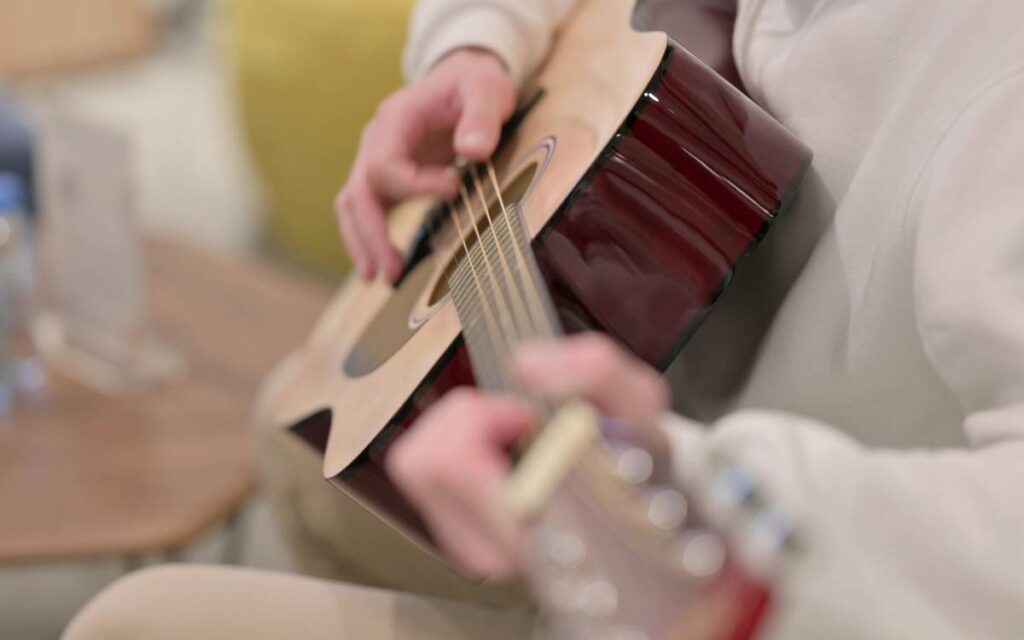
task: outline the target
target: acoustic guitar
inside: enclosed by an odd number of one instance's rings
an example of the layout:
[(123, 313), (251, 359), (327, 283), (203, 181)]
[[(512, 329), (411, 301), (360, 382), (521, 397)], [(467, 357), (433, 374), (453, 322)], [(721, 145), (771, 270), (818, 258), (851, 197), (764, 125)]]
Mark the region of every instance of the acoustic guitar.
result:
[(504, 367), (509, 351), (521, 340), (587, 330), (605, 331), (651, 365), (665, 368), (691, 336), (729, 282), (733, 272), (794, 198), (812, 158), (808, 149), (764, 110), (662, 33), (635, 31), (629, 26), (633, 0), (584, 0), (562, 29), (540, 71), (523, 90), (522, 107), (507, 126), (492, 164), (466, 167), (460, 196), (451, 203), (413, 202), (397, 208), (390, 220), (391, 239), (407, 251), (407, 266), (398, 285), (347, 279), (298, 355), (298, 363), (270, 411), (272, 419), (324, 453), (324, 477), (420, 544), (432, 548), (429, 530), (385, 474), (383, 462), (391, 445), (431, 403), (456, 386), (473, 384), (501, 391), (511, 388)]

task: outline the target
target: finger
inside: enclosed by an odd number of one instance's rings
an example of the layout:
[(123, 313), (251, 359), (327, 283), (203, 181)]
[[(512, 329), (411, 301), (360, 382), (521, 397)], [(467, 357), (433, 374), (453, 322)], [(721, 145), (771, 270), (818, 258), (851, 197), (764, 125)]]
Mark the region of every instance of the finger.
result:
[(512, 443), (529, 430), (536, 418), (527, 404), (512, 397), (491, 395), (470, 387), (462, 387), (449, 392), (420, 418), (417, 428), (413, 430), (398, 444), (409, 447), (414, 455), (417, 449), (435, 450), (437, 438), (461, 442), (482, 443), (499, 447)]
[[(471, 477), (463, 471), (451, 471), (450, 477), (442, 474), (433, 474), (423, 477), (408, 475), (389, 470), (397, 485), (417, 508), (442, 551), (477, 577), (493, 577), (493, 574), (507, 571), (503, 561), (510, 555), (502, 544), (503, 535), (487, 524), (490, 517), (482, 515), (476, 511), (494, 508), (494, 504), (500, 504), (500, 495), (493, 503), (484, 500), (468, 501), (459, 492), (460, 485), (467, 484), (478, 488), (487, 485), (487, 481)], [(496, 470), (483, 470), (491, 483), (504, 475)], [(420, 461), (421, 465), (433, 465), (438, 463), (427, 458)], [(451, 462), (451, 456), (443, 453), (440, 457)]]
[(525, 345), (516, 353), (515, 370), (526, 390), (557, 400), (576, 398), (586, 399), (605, 415), (619, 418), (627, 423), (638, 426), (651, 425), (668, 406), (668, 391), (664, 382), (655, 371), (623, 350), (606, 337), (595, 334), (589, 334), (555, 342), (538, 342)]
[(355, 232), (362, 241), (368, 257), (369, 268), (367, 278), (371, 278), (380, 273), (390, 282), (396, 281), (402, 270), (402, 259), (389, 237), (385, 212), (380, 203), (367, 191), (358, 188), (349, 201), (349, 209)]
[(510, 399), (487, 396), (475, 390), (461, 389), (449, 394), (426, 413), (412, 430), (397, 443), (386, 459), (387, 471), (398, 486), (418, 507), (443, 549), (476, 574), (494, 577), (507, 574), (517, 566), (518, 551), (522, 545), (521, 525), (503, 506), (502, 488), (511, 464), (506, 453), (508, 445), (519, 438), (533, 423), (533, 416), (526, 404)]
[(347, 252), (357, 272), (362, 279), (366, 280), (371, 278), (369, 258), (357, 228), (352, 217), (347, 195), (343, 192), (336, 201), (335, 206), (336, 215), (341, 231), (343, 241)]
[(458, 389), (451, 392), (434, 405), (417, 421), (416, 425), (395, 444), (385, 461), (387, 472), (400, 487), (417, 495), (424, 486), (457, 487), (468, 474), (478, 478), (506, 473), (510, 464), (506, 453), (508, 445), (516, 441), (532, 427), (535, 419), (531, 409), (522, 402), (508, 398), (487, 396), (474, 389)]
[[(335, 211), (341, 230), (344, 244), (362, 280), (371, 280), (375, 275), (374, 264), (364, 237), (355, 219), (356, 209), (353, 200), (353, 193), (361, 189), (365, 189), (367, 156), (365, 148), (361, 145), (346, 182), (335, 201)], [(374, 127), (371, 122), (360, 135), (365, 143)]]
[(362, 184), (357, 183), (353, 199), (355, 224), (362, 236), (371, 264), (371, 271), (382, 273), (389, 282), (395, 282), (402, 272), (402, 259), (388, 238), (386, 220), (386, 208), (411, 196), (435, 193), (454, 195), (458, 182), (457, 173), (439, 167), (419, 168), (413, 158), (413, 152), (434, 126), (444, 126), (445, 113), (437, 113), (436, 101), (430, 91), (409, 92), (405, 91), (391, 97), (380, 106), (374, 119), (364, 131), (361, 143), (361, 163), (365, 169)]
[(372, 123), (364, 133), (360, 148), (366, 149), (368, 164), (371, 168), (381, 165), (398, 164), (415, 167), (419, 164), (417, 158), (426, 157), (439, 165), (447, 161), (453, 153), (451, 146), (452, 131), (456, 124), (460, 113), (452, 106), (456, 101), (453, 87), (427, 82), (413, 90), (405, 90), (393, 96), (380, 105)]
[(460, 89), (462, 105), (462, 112), (455, 131), (454, 143), (456, 154), (470, 161), (481, 161), (491, 156), (498, 144), (502, 125), (512, 113), (515, 103), (514, 89), (507, 79), (498, 77), (477, 79), (471, 82), (466, 82)]
[[(504, 504), (504, 482), (508, 471), (480, 478), (467, 477), (457, 486), (433, 488), (435, 498), (430, 509), (423, 511), (423, 515), (442, 550), (466, 569), (473, 577), (495, 579), (509, 578), (516, 573), (523, 550), (524, 536), (521, 523), (516, 521)], [(460, 488), (473, 487), (477, 490), (469, 495)], [(482, 492), (480, 487), (490, 487)]]
[(457, 193), (460, 177), (459, 172), (453, 167), (428, 167), (418, 166), (412, 162), (400, 159), (393, 160), (374, 165), (369, 172), (369, 181), (373, 191), (386, 201), (397, 203), (418, 196), (431, 195), (446, 199), (452, 199)]
[(420, 487), (432, 487), (441, 495), (446, 496), (450, 508), (462, 511), (461, 521), (487, 538), (497, 555), (491, 558), (490, 565), (514, 565), (522, 546), (522, 524), (507, 507), (503, 488), (512, 467), (507, 448), (535, 426), (535, 415), (528, 405), (517, 399), (487, 395), (474, 389), (455, 394), (442, 406), (432, 422), (445, 430), (449, 445), (443, 450), (438, 450), (439, 434), (423, 431), (420, 456), (435, 456), (434, 470), (420, 479)]

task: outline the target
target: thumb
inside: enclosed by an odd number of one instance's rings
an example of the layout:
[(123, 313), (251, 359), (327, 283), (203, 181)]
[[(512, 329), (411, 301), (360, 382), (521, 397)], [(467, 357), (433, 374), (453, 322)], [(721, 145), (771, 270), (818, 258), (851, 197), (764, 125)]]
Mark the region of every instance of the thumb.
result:
[(498, 144), (502, 125), (511, 114), (515, 104), (515, 94), (512, 85), (506, 75), (499, 79), (490, 79), (486, 81), (467, 82), (463, 85), (462, 96), (462, 112), (455, 131), (454, 148), (457, 155), (469, 161), (483, 161), (493, 154)]

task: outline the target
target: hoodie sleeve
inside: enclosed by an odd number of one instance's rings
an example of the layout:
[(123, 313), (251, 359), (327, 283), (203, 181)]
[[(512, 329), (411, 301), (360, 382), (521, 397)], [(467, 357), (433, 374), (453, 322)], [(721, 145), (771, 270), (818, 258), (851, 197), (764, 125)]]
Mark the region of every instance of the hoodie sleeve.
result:
[(519, 86), (537, 67), (545, 56), (555, 31), (576, 4), (575, 0), (420, 0), (413, 11), (403, 61), (403, 68), (407, 81), (413, 81), (423, 76), (435, 63), (452, 50), (463, 47), (477, 47), (491, 50), (503, 60), (514, 82)]
[(732, 414), (709, 427), (674, 417), (666, 429), (673, 441), (676, 469), (684, 478), (718, 451), (746, 467), (763, 482), (767, 494), (799, 523), (807, 549), (781, 583), (781, 603), (766, 637), (781, 640), (1011, 639), (1024, 637), (1024, 123), (1019, 114), (1024, 97), (1024, 73), (1018, 73), (980, 95), (940, 140), (909, 205), (908, 252), (913, 261), (915, 302), (920, 338), (933, 367), (966, 412), (963, 427), (971, 447), (938, 451), (869, 449), (826, 424), (793, 415), (755, 410)]

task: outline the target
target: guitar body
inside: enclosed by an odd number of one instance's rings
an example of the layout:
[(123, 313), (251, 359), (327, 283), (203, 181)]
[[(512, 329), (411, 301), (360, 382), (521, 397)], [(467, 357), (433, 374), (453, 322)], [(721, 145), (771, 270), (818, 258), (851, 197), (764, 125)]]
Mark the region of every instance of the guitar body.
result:
[[(664, 368), (670, 363), (728, 283), (737, 263), (749, 252), (796, 193), (811, 155), (788, 131), (726, 81), (659, 33), (639, 33), (630, 29), (631, 0), (587, 0), (564, 27), (546, 63), (523, 96), (544, 92), (505, 140), (494, 161), (505, 205), (518, 207), (561, 322), (568, 332), (594, 330), (608, 333), (652, 365)], [(447, 293), (447, 278), (463, 247), (448, 223), (435, 233), (425, 256), (421, 250), (397, 288), (349, 277), (301, 351), (297, 368), (272, 409), (272, 419), (324, 452), (324, 477), (416, 540), (431, 547), (427, 528), (386, 477), (383, 463), (391, 442), (409, 428), (422, 411), (454, 386), (474, 384), (455, 309)], [(435, 208), (433, 203), (409, 203), (392, 215), (390, 234), (398, 247), (423, 249), (424, 224)], [(479, 206), (470, 211), (454, 206), (451, 213), (486, 230), (486, 219)], [(482, 189), (483, 199), (497, 203), (492, 189)]]

